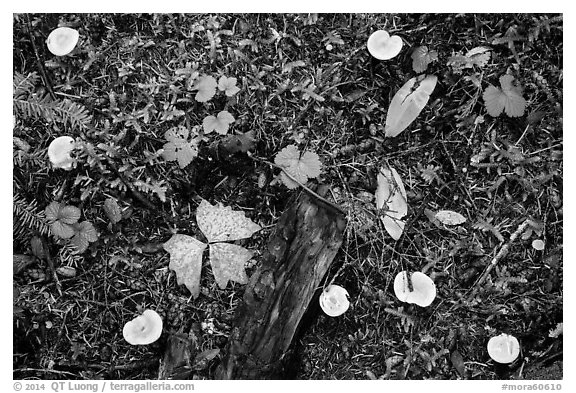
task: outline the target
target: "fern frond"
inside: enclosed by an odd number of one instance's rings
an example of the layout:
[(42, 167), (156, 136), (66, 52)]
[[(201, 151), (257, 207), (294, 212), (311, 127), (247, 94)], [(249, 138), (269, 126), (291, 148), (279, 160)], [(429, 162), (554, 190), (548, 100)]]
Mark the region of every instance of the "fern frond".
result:
[(39, 120), (44, 120), (50, 122), (57, 121), (55, 122), (67, 123), (72, 127), (88, 128), (92, 118), (84, 106), (70, 101), (66, 99), (60, 102), (52, 101), (48, 95), (40, 98), (34, 95), (24, 98), (13, 98), (14, 109), (21, 115), (26, 118), (31, 118)]
[(27, 75), (22, 74), (15, 71), (13, 78), (13, 97), (15, 98), (20, 96), (23, 94), (28, 94), (32, 93), (36, 84), (40, 79), (37, 73), (33, 72)]
[(43, 235), (47, 235), (50, 231), (48, 226), (45, 221), (44, 211), (38, 209), (37, 202), (35, 201), (28, 201), (18, 194), (13, 194), (13, 242), (26, 243), (31, 236), (32, 232), (36, 231)]

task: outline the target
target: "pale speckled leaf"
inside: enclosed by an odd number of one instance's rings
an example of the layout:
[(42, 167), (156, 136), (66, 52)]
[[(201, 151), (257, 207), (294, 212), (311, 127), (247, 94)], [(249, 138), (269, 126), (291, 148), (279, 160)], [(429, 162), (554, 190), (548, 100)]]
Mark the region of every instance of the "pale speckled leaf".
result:
[(253, 252), (237, 245), (226, 243), (210, 244), (210, 261), (215, 279), (219, 287), (225, 289), (229, 280), (242, 284), (245, 284), (249, 281), (245, 271), (245, 263), (252, 258)]
[(207, 245), (190, 236), (180, 234), (176, 234), (163, 245), (165, 250), (170, 254), (170, 259), (169, 268), (175, 271), (178, 284), (184, 284), (190, 291), (195, 299), (198, 297), (200, 292), (200, 282), (202, 263), (202, 255)]
[(395, 169), (391, 167), (381, 167), (380, 172), (377, 177), (378, 187), (376, 193), (376, 208), (385, 210), (380, 217), (388, 233), (394, 240), (398, 240), (402, 234), (405, 224), (403, 218), (407, 213), (407, 195), (402, 181), (399, 175)]
[(435, 218), (442, 223), (449, 226), (458, 225), (462, 224), (467, 221), (464, 216), (459, 213), (453, 211), (447, 210), (440, 210), (435, 214)]
[(243, 212), (239, 211), (234, 211), (229, 207), (224, 207), (220, 203), (216, 206), (211, 205), (208, 201), (202, 200), (196, 212), (196, 219), (199, 227), (206, 237), (209, 243), (225, 241), (231, 241), (248, 238), (261, 229), (261, 227), (245, 216)]

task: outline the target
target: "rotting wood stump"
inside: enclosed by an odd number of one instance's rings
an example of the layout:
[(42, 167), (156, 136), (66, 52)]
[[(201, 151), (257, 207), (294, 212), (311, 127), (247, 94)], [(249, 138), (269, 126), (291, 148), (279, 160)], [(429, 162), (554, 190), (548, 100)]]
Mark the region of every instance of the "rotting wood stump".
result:
[(333, 208), (303, 192), (299, 197), (281, 217), (269, 239), (267, 248), (264, 252), (262, 264), (251, 277), (244, 294), (243, 301), (236, 311), (234, 324), (226, 349), (224, 357), (216, 372), (217, 379), (278, 379), (282, 377), (289, 348), (301, 320), (315, 292), (319, 287), (342, 243), (344, 230), (346, 223), (344, 215)]

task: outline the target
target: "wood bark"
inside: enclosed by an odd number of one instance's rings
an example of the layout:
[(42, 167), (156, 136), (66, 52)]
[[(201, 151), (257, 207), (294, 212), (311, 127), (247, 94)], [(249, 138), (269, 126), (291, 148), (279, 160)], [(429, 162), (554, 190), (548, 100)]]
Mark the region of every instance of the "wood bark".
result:
[(223, 360), (216, 371), (216, 377), (220, 379), (277, 379), (282, 377), (290, 346), (302, 318), (314, 294), (318, 290), (342, 242), (346, 222), (343, 214), (304, 193), (299, 197), (281, 217), (269, 239), (261, 265), (251, 277), (244, 294), (243, 301), (236, 311), (235, 320)]

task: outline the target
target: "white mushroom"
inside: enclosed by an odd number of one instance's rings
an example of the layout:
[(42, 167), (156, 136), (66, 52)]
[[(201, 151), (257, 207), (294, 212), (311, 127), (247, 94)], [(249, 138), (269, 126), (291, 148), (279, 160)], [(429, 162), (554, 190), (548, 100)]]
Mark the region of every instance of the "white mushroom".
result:
[(348, 310), (350, 304), (348, 298), (348, 292), (343, 287), (336, 285), (331, 285), (325, 289), (320, 296), (319, 301), (321, 307), (324, 312), (328, 315), (334, 317), (341, 315)]
[(378, 30), (371, 34), (367, 42), (367, 47), (370, 54), (377, 59), (382, 60), (387, 60), (391, 59), (399, 54), (403, 45), (402, 39), (398, 36), (390, 36), (388, 32), (384, 30)]
[(427, 307), (432, 303), (436, 296), (436, 287), (433, 281), (425, 274), (421, 272), (412, 272), (410, 279), (411, 283), (409, 282), (408, 273), (409, 272), (403, 271), (398, 273), (394, 281), (394, 291), (397, 298), (401, 301), (418, 305), (422, 307)]
[(511, 363), (519, 356), (520, 350), (520, 346), (518, 340), (514, 336), (503, 333), (498, 336), (493, 337), (488, 341), (487, 348), (490, 357), (495, 361), (502, 364), (506, 364)]
[(61, 168), (66, 170), (70, 170), (75, 160), (70, 154), (75, 147), (75, 143), (74, 139), (68, 136), (62, 136), (53, 140), (50, 144), (48, 148), (48, 156), (52, 164), (56, 168)]
[(123, 334), (124, 339), (129, 343), (133, 345), (146, 345), (155, 342), (161, 336), (163, 325), (162, 319), (159, 314), (152, 310), (145, 310), (143, 314), (128, 322), (124, 325)]
[(77, 30), (67, 27), (59, 27), (52, 31), (49, 35), (46, 41), (49, 51), (53, 54), (57, 56), (63, 56), (69, 54), (75, 47), (79, 39), (79, 34)]

